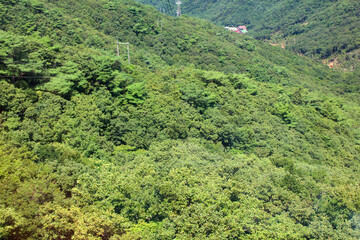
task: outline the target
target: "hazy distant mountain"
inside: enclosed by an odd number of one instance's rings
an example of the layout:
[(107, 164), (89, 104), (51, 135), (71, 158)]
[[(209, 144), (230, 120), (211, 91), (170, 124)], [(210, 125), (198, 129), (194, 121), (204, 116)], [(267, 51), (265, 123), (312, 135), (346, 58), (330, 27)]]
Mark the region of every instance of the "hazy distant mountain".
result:
[[(211, 1), (199, 0), (193, 1), (187, 0), (183, 0), (182, 9), (182, 13), (208, 19), (217, 24), (225, 26), (230, 25), (241, 25), (246, 24), (250, 30), (249, 34), (259, 39), (268, 39), (273, 43), (290, 49), (298, 53), (314, 57), (320, 59), (326, 59), (335, 63), (340, 63), (343, 68), (351, 69), (359, 67), (360, 52), (358, 51), (360, 47), (360, 2), (356, 0), (344, 0), (346, 1), (326, 0), (319, 1), (313, 0), (300, 1), (294, 0), (260, 0), (225, 0)], [(171, 5), (166, 1), (138, 0), (141, 2), (168, 9)]]
[(174, 239), (360, 239), (360, 120), (359, 72), (339, 72), (311, 59), (242, 34), (231, 32), (206, 20), (186, 16), (175, 18), (160, 13), (152, 7), (129, 0), (4, 0), (0, 2), (0, 239), (87, 239), (91, 240)]

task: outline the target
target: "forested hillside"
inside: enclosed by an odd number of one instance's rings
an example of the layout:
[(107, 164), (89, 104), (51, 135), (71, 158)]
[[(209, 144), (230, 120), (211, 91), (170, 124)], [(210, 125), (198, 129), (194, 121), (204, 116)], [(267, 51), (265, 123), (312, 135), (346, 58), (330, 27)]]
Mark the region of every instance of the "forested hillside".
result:
[[(285, 47), (297, 53), (302, 54), (319, 59), (327, 59), (326, 63), (331, 63), (337, 67), (349, 70), (359, 69), (360, 63), (360, 24), (360, 2), (355, 0), (325, 0), (321, 1), (309, 0), (304, 1), (284, 0), (278, 0), (274, 1), (266, 0), (237, 0), (233, 1), (227, 0), (207, 1), (203, 0), (197, 1), (183, 0), (182, 8), (182, 12), (190, 15), (208, 19), (219, 25), (226, 26), (230, 26), (247, 25), (250, 29), (249, 34), (258, 39), (262, 39), (271, 40), (271, 43)], [(149, 4), (166, 9), (168, 13), (173, 15), (175, 11), (174, 4), (166, 0), (157, 1), (151, 0), (139, 0), (139, 2)]]
[[(188, 17), (174, 18), (159, 13), (156, 9), (126, 0), (65, 0), (5, 0), (0, 3), (0, 239), (360, 239), (360, 120), (359, 77), (356, 72), (342, 73), (319, 64), (315, 61), (246, 36), (231, 33), (206, 21)], [(120, 57), (116, 56), (116, 40), (130, 43), (131, 64), (129, 66), (125, 46), (120, 45)]]

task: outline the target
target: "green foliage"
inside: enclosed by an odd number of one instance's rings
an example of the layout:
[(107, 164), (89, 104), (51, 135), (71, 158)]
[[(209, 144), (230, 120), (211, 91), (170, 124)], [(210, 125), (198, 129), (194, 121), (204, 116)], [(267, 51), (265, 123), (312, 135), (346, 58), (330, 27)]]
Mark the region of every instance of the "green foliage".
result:
[[(175, 19), (159, 14), (154, 9), (129, 1), (85, 1), (20, 0), (2, 2), (0, 6), (0, 72), (0, 238), (13, 239), (360, 239), (358, 219), (360, 208), (359, 185), (360, 133), (359, 129), (360, 109), (357, 88), (346, 83), (355, 83), (358, 75), (331, 71), (311, 60), (241, 35), (235, 35), (207, 22), (185, 16)], [(120, 46), (120, 57), (116, 56), (116, 40), (130, 42), (132, 64), (128, 66), (126, 50)]]
[(120, 229), (115, 230), (116, 227), (120, 228), (121, 219), (106, 212), (93, 211), (82, 212), (80, 208), (73, 206), (66, 208), (61, 207), (57, 205), (53, 206), (49, 204), (43, 207), (40, 212), (42, 228), (40, 230), (38, 234), (39, 237), (49, 239), (56, 239), (60, 236), (63, 238), (88, 239), (109, 239), (110, 236), (116, 238), (117, 234), (123, 231)]
[(128, 86), (126, 89), (125, 99), (126, 99), (128, 103), (136, 105), (141, 104), (144, 102), (144, 97), (145, 99), (146, 93), (145, 85), (142, 81), (142, 83), (134, 83)]
[[(304, 54), (319, 59), (327, 59), (332, 60), (340, 58), (339, 66), (347, 69), (359, 67), (359, 63), (350, 59), (359, 48), (360, 44), (359, 26), (357, 24), (359, 17), (357, 10), (359, 7), (359, 2), (354, 0), (340, 1), (325, 0), (321, 1), (308, 0), (304, 1), (282, 0), (273, 1), (267, 0), (257, 1), (253, 0), (249, 1), (241, 0), (232, 1), (226, 0), (210, 1), (196, 1), (184, 0), (182, 6), (182, 12), (186, 14), (207, 19), (219, 25), (226, 26), (248, 25), (249, 34), (258, 39), (262, 39), (269, 40), (277, 45), (281, 45), (297, 53)], [(156, 6), (157, 9), (166, 7), (166, 0), (159, 1), (149, 0), (138, 0), (139, 2)], [(249, 50), (255, 50), (255, 46), (250, 42), (245, 43), (240, 43), (241, 48)], [(171, 11), (166, 14), (173, 15), (176, 11)]]
[(55, 92), (67, 96), (70, 92), (75, 82), (80, 82), (82, 77), (81, 75), (81, 71), (78, 70), (78, 65), (75, 63), (71, 62), (67, 62), (61, 68), (51, 71), (52, 74), (56, 74), (58, 76), (53, 78), (47, 83), (43, 86), (44, 90), (52, 92)]

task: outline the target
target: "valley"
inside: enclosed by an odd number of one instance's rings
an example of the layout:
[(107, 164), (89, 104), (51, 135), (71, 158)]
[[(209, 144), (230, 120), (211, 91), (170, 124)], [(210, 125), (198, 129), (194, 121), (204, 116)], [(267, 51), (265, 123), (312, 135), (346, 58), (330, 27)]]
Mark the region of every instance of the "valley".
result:
[[(294, 36), (285, 34), (289, 26), (257, 15), (250, 20), (232, 20), (233, 15), (207, 17), (217, 2), (207, 5), (206, 10), (196, 7), (197, 1), (192, 2), (194, 16), (200, 12), (211, 21), (189, 16), (183, 0), (181, 17), (169, 16), (159, 11), (160, 5), (156, 8), (130, 0), (4, 0), (0, 5), (0, 239), (294, 239), (360, 239), (360, 183), (360, 73), (352, 62), (356, 57), (343, 61), (349, 53), (356, 55), (357, 45), (350, 49), (349, 44), (325, 57), (316, 51), (324, 46), (309, 44), (308, 39), (290, 46), (287, 41), (314, 33), (323, 23), (311, 15), (305, 20), (313, 30)], [(233, 26), (246, 25), (249, 33), (239, 34), (225, 29), (222, 24)], [(344, 29), (353, 29), (340, 39), (346, 43), (356, 38), (356, 29), (344, 23)], [(345, 4), (334, 1), (322, 1), (313, 6), (324, 9)], [(272, 7), (287, 6), (295, 6), (295, 1), (276, 1)], [(241, 9), (260, 9), (253, 0)], [(268, 31), (257, 25), (266, 20), (272, 24)], [(221, 7), (230, 9), (233, 5), (223, 0)], [(333, 69), (326, 65), (337, 56)], [(277, 36), (268, 37), (274, 29), (279, 32)], [(307, 47), (298, 52), (302, 43)], [(285, 48), (280, 47), (285, 40)]]

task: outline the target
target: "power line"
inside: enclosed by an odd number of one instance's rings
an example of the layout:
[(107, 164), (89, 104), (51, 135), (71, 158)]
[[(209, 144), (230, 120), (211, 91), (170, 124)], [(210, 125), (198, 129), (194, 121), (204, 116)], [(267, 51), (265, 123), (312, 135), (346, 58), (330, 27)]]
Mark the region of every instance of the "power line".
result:
[(40, 77), (24, 76), (0, 76), (0, 78), (7, 78), (16, 79), (14, 78), (18, 79), (22, 78), (33, 79), (49, 79), (52, 77)]
[(128, 42), (126, 43), (121, 43), (118, 41), (116, 42), (117, 46), (117, 55), (119, 58), (119, 44), (122, 45), (127, 45), (128, 60), (129, 66), (130, 64), (130, 52), (129, 43)]

